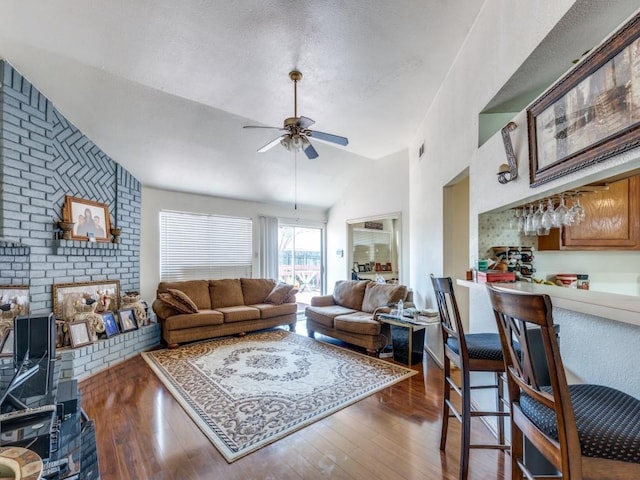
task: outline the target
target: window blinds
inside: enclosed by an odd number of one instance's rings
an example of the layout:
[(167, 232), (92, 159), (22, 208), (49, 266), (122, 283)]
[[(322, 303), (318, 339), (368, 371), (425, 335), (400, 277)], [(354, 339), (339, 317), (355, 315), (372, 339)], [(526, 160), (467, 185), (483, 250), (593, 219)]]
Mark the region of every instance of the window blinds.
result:
[(353, 261), (359, 264), (363, 264), (371, 262), (375, 262), (386, 263), (391, 261), (391, 240), (392, 242), (391, 232), (385, 231), (368, 230), (362, 229), (353, 229), (353, 248), (354, 256)]
[(170, 211), (161, 211), (160, 216), (160, 281), (177, 281), (199, 279), (239, 278), (252, 276), (252, 220), (248, 218), (222, 216)]

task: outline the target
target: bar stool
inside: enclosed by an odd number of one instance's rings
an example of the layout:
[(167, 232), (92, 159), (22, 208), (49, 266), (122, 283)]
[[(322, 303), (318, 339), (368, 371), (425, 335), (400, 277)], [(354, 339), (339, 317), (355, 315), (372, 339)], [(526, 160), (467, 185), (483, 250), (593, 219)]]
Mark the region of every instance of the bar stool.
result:
[[(461, 423), (461, 444), (459, 480), (466, 480), (468, 475), (470, 448), (489, 448), (507, 450), (511, 447), (505, 442), (505, 417), (509, 415), (505, 407), (507, 402), (503, 395), (504, 363), (499, 333), (483, 333), (465, 334), (461, 321), (451, 277), (436, 278), (432, 273), (431, 277), (440, 316), (444, 353), (444, 392), (440, 449), (445, 451), (449, 419), (452, 413)], [(498, 444), (470, 444), (471, 417), (494, 416), (498, 418)], [(475, 411), (471, 409), (471, 390), (489, 388), (497, 390), (497, 411)], [(496, 383), (488, 385), (471, 385), (470, 372), (495, 372)], [(461, 396), (461, 412), (457, 410), (451, 401), (451, 389)], [(457, 385), (451, 377), (451, 363), (460, 370), (461, 386)]]
[[(553, 325), (552, 306), (549, 296), (507, 291), (488, 285), (489, 295), (499, 329), (504, 351), (511, 411), (512, 480), (539, 478), (527, 468), (523, 445), (525, 437), (561, 472), (561, 478), (570, 480), (599, 479), (615, 480), (640, 478), (640, 400), (612, 388), (596, 385), (568, 385)], [(548, 368), (550, 385), (540, 385), (538, 380), (540, 373), (533, 368), (532, 351), (529, 342), (531, 328), (539, 328)]]

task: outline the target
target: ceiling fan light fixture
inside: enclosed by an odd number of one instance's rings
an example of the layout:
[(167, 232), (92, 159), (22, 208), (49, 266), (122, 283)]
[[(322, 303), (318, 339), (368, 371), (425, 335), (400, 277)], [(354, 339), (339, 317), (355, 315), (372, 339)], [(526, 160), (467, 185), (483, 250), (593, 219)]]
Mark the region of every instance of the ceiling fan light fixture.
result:
[(300, 134), (296, 133), (292, 134), (287, 134), (283, 136), (280, 142), (288, 151), (302, 151), (304, 147), (304, 143), (303, 138)]

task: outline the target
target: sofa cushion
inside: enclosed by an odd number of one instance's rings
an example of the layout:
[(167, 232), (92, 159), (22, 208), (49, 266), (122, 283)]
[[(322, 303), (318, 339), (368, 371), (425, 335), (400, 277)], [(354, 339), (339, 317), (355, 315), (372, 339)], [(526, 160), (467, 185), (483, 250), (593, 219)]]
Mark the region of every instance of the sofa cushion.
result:
[(181, 314), (172, 316), (166, 319), (163, 325), (163, 329), (170, 330), (176, 330), (190, 328), (195, 328), (205, 326), (218, 325), (223, 323), (224, 317), (221, 312), (214, 310), (201, 310), (197, 313)]
[(349, 309), (339, 305), (333, 305), (320, 307), (312, 306), (306, 307), (305, 312), (306, 317), (316, 322), (329, 328), (334, 328), (334, 318), (340, 315), (346, 315), (357, 312), (353, 309)]
[(276, 281), (272, 279), (256, 278), (242, 278), (240, 279), (244, 304), (249, 305), (264, 303), (264, 301), (276, 284)]
[(256, 320), (262, 318), (260, 317), (261, 313), (260, 310), (254, 307), (247, 306), (241, 305), (240, 306), (236, 305), (237, 306), (222, 307), (217, 309), (224, 314), (224, 322), (227, 323), (238, 322), (248, 320)]
[(284, 303), (296, 303), (296, 296), (299, 291), (298, 289), (294, 288), (292, 288), (287, 295), (286, 299), (285, 297)]
[(196, 304), (191, 300), (189, 296), (180, 290), (174, 289), (167, 289), (169, 294), (171, 294), (175, 300), (184, 306), (188, 312), (184, 313), (197, 313), (199, 310)]
[(193, 313), (192, 309), (187, 306), (183, 303), (177, 299), (169, 292), (165, 292), (158, 295), (158, 299), (166, 305), (170, 307), (178, 313), (186, 314)]
[(217, 309), (223, 307), (240, 306), (244, 305), (244, 301), (240, 279), (224, 279), (220, 280), (210, 280), (209, 286), (212, 308)]
[(191, 281), (173, 282), (163, 282), (159, 283), (157, 291), (158, 294), (167, 292), (170, 289), (176, 289), (183, 292), (195, 303), (199, 310), (208, 310), (212, 308), (209, 289), (209, 280), (189, 280)]
[(265, 304), (256, 304), (250, 306), (260, 310), (261, 318), (271, 318), (282, 315), (292, 314), (296, 314), (297, 310), (297, 304), (293, 303), (284, 303), (280, 305), (269, 304), (263, 303)]
[(351, 314), (338, 316), (334, 319), (335, 329), (356, 334), (375, 335), (380, 334), (381, 328), (381, 324), (377, 321), (373, 320), (372, 315), (362, 312), (357, 312)]
[(344, 280), (336, 282), (333, 294), (334, 303), (354, 310), (361, 310), (365, 291), (367, 285), (371, 281), (365, 281)]
[(278, 283), (265, 298), (264, 303), (268, 303), (278, 305), (282, 304), (285, 300), (290, 291), (293, 289), (293, 286), (285, 283)]
[(376, 308), (387, 305), (389, 303), (396, 303), (401, 300), (404, 300), (407, 294), (407, 286), (401, 285), (379, 284), (371, 281), (366, 287), (362, 307), (362, 311), (370, 313), (374, 312)]

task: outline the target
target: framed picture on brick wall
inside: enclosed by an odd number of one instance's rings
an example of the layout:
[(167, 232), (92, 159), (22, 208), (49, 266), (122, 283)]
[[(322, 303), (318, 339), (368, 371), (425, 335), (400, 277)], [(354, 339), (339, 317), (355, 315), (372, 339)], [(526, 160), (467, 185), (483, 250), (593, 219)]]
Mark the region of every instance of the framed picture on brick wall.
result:
[(81, 313), (90, 311), (101, 314), (103, 312), (110, 311), (115, 312), (119, 308), (120, 290), (120, 280), (105, 280), (101, 281), (57, 284), (52, 285), (53, 299), (53, 310), (57, 320), (71, 321), (76, 313)]
[(80, 347), (86, 345), (92, 344), (90, 328), (88, 322), (85, 320), (82, 321), (68, 323), (69, 332), (70, 336), (70, 340), (72, 348)]
[(74, 223), (70, 238), (77, 240), (89, 240), (94, 237), (96, 242), (110, 242), (110, 217), (107, 205), (90, 200), (70, 196), (66, 196), (65, 200), (63, 217), (65, 221)]

